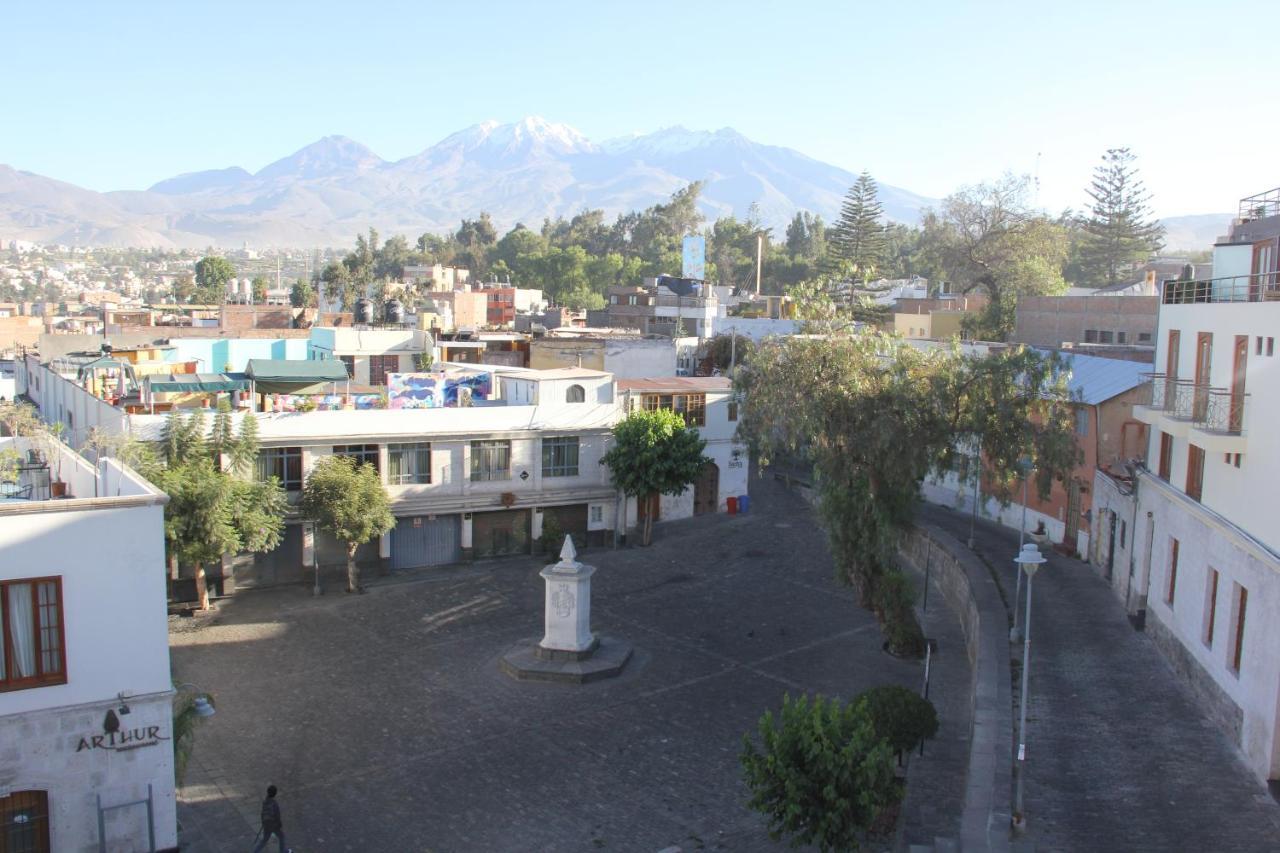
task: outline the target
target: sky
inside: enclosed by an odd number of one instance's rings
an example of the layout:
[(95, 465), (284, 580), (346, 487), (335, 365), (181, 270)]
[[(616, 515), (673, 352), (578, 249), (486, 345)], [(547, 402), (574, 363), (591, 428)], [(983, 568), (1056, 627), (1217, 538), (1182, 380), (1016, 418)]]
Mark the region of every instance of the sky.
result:
[(1239, 198), (1280, 185), (1280, 165), (1274, 155), (1280, 124), (1273, 28), (1274, 8), (1267, 0), (1251, 2), (914, 2), (592, 2), (289, 2), (147, 3), (120, 1), (9, 4), (4, 16), (5, 48), (0, 54), (0, 163), (97, 190), (140, 189), (179, 173), (237, 165), (254, 171), (328, 134), (350, 135), (392, 161), (418, 152), (457, 130), (490, 118), (508, 123), (530, 114), (571, 125), (595, 141), (680, 124), (692, 129), (734, 128), (755, 141), (783, 146), (926, 196), (939, 197), (1010, 170), (1039, 177), (1039, 204), (1050, 211), (1086, 207), (1085, 187), (1106, 148), (1130, 147), (1159, 216), (1233, 211)]

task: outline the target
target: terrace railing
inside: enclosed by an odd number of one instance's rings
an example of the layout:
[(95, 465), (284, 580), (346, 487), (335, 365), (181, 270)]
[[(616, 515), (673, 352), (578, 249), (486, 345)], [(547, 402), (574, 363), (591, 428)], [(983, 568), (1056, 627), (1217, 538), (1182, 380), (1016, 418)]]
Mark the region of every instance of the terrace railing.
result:
[(1264, 273), (1209, 279), (1183, 281), (1179, 280), (1169, 281), (1164, 284), (1162, 302), (1168, 305), (1202, 303), (1218, 303), (1280, 301), (1280, 270)]
[(1229, 435), (1242, 435), (1244, 431), (1245, 417), (1249, 394), (1236, 394), (1227, 389), (1208, 389), (1205, 395), (1205, 402), (1203, 408), (1193, 420), (1194, 426), (1207, 432)]

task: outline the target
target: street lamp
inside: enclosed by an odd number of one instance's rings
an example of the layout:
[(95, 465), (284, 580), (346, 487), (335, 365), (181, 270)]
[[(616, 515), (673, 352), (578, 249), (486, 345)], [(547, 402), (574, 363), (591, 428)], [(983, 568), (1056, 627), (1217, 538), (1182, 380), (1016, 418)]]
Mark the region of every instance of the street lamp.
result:
[(1031, 607), (1033, 578), (1040, 565), (1047, 561), (1035, 543), (1027, 543), (1021, 549), (1014, 561), (1027, 575), (1026, 618), (1024, 629), (1024, 642), (1022, 662), (1020, 716), (1018, 735), (1019, 741), (1016, 759), (1017, 777), (1014, 817), (1015, 825), (1026, 824), (1022, 815), (1023, 807), (1023, 783), (1025, 772), (1026, 746), (1026, 727), (1031, 639)]
[(185, 683), (175, 686), (178, 691), (188, 689), (196, 694), (193, 704), (193, 711), (198, 717), (207, 718), (215, 715), (216, 711), (206, 692), (202, 690), (194, 684)]
[[(1023, 489), (1019, 545), (1020, 554), (1025, 544), (1027, 504), (1028, 504), (1028, 482), (1030, 474), (1034, 469), (1034, 465), (1029, 457), (1023, 457), (1018, 461), (1018, 466), (1023, 482)], [(1019, 626), (1019, 604), (1021, 596), (1021, 588), (1022, 572), (1017, 572), (1016, 585), (1014, 604), (1014, 622), (1010, 632), (1010, 642), (1018, 642), (1021, 638), (1021, 630)]]

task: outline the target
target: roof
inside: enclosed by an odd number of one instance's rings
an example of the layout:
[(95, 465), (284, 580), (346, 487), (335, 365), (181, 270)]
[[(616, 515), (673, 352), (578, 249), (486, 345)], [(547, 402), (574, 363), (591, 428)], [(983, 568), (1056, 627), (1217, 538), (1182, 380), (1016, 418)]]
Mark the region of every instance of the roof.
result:
[(1060, 353), (1071, 370), (1068, 385), (1072, 397), (1087, 405), (1097, 405), (1150, 381), (1144, 374), (1150, 374), (1152, 366), (1148, 363), (1075, 354)]
[(202, 393), (225, 392), (239, 390), (248, 390), (249, 383), (243, 374), (171, 374), (147, 376), (145, 380), (151, 393)]
[(533, 371), (531, 375), (520, 377), (538, 381), (545, 380), (578, 379), (593, 379), (612, 376), (607, 372), (579, 367), (566, 367), (562, 368), (550, 368)]
[[(572, 431), (607, 430), (621, 417), (621, 408), (617, 403), (538, 406), (519, 405), (425, 409), (316, 411), (304, 413), (282, 413), (237, 414), (232, 417), (237, 425), (240, 418), (252, 416), (258, 419), (260, 441), (277, 446), (285, 442), (318, 443), (333, 439), (342, 439), (341, 443), (355, 442), (360, 439), (378, 440), (411, 439), (417, 441), (450, 435), (486, 435), (508, 432)], [(134, 434), (142, 441), (160, 441), (168, 418), (162, 415), (132, 415), (131, 422)]]
[(620, 379), (617, 383), (619, 391), (628, 391), (656, 393), (666, 392), (681, 393), (719, 391), (729, 391), (732, 387), (732, 381), (726, 377), (660, 377), (656, 378), (632, 379)]
[(257, 381), (310, 383), (329, 381), (345, 381), (349, 378), (344, 363), (338, 359), (302, 360), (250, 359), (246, 371), (248, 377)]

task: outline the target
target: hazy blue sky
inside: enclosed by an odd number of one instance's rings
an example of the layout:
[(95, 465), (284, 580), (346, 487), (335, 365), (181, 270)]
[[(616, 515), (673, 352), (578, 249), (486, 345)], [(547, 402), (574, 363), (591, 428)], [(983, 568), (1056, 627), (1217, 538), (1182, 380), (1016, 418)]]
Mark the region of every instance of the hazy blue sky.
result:
[(1273, 2), (918, 2), (912, 3), (794, 2), (770, 4), (690, 2), (265, 2), (248, 3), (20, 2), (6, 5), (0, 54), (0, 162), (95, 189), (139, 189), (180, 172), (235, 165), (254, 170), (327, 134), (351, 135), (390, 160), (416, 153), (449, 133), (488, 118), (509, 122), (531, 113), (574, 126), (594, 140), (678, 124), (699, 130), (732, 126), (756, 141), (788, 146), (855, 171), (867, 167), (881, 181), (935, 197), (1010, 169), (1032, 173), (1040, 152), (1041, 203), (1050, 209), (1084, 205), (1083, 189), (1104, 148), (1131, 146), (1160, 215), (1233, 210), (1238, 198), (1279, 185), (1280, 96), (1276, 95)]

